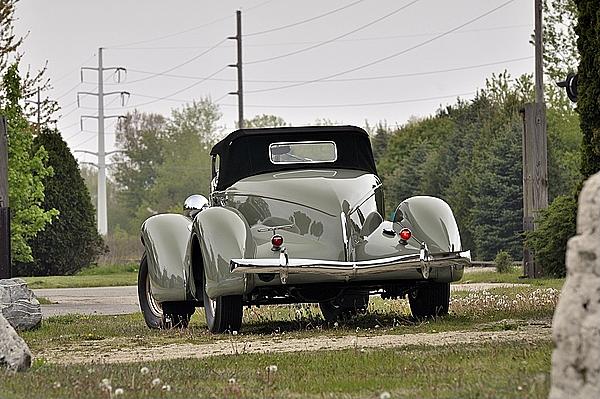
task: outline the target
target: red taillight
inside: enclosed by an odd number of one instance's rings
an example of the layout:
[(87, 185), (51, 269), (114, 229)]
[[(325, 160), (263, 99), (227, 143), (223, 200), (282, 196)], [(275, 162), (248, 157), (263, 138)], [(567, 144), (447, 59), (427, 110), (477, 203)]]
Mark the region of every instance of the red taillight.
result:
[(412, 234), (410, 230), (406, 228), (403, 228), (399, 233), (400, 240), (407, 241), (411, 238)]
[(282, 236), (280, 235), (274, 235), (271, 240), (272, 244), (274, 248), (278, 248), (282, 246), (284, 241)]

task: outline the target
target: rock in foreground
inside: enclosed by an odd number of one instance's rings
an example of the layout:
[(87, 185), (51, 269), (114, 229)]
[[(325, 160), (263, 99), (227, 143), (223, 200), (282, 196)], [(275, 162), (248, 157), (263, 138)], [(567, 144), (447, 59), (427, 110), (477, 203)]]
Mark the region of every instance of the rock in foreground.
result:
[(553, 335), (556, 346), (552, 358), (552, 384), (550, 399), (570, 398), (575, 399), (600, 398), (600, 172), (586, 181), (580, 195), (577, 222), (577, 235), (569, 240), (566, 254), (567, 276), (555, 314), (553, 324)]
[(26, 371), (31, 365), (31, 353), (27, 345), (5, 318), (0, 313), (0, 369), (7, 369), (13, 371)]
[(32, 290), (29, 289), (25, 281), (19, 278), (14, 278), (10, 279), (4, 279), (0, 280), (0, 307), (1, 313), (12, 326), (18, 330), (27, 330), (35, 328), (41, 324), (42, 318), (41, 307)]

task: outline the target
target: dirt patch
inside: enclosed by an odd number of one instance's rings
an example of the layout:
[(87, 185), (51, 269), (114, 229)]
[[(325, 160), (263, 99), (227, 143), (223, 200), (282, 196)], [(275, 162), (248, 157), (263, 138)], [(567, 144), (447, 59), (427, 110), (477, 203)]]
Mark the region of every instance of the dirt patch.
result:
[(393, 335), (389, 334), (385, 335), (366, 336), (352, 335), (337, 337), (318, 336), (309, 338), (293, 339), (278, 337), (266, 340), (251, 340), (241, 336), (232, 336), (231, 339), (209, 344), (171, 344), (159, 346), (138, 346), (134, 348), (115, 348), (115, 340), (91, 342), (77, 346), (70, 346), (68, 350), (51, 349), (36, 354), (36, 357), (43, 358), (52, 363), (65, 364), (96, 363), (119, 363), (152, 361), (182, 358), (203, 358), (212, 356), (263, 353), (276, 353), (349, 349), (364, 350), (371, 348), (398, 348), (415, 345), (441, 346), (446, 345), (493, 342), (522, 341), (531, 342), (551, 339), (551, 323), (539, 323), (522, 326), (515, 330), (503, 331), (463, 331)]

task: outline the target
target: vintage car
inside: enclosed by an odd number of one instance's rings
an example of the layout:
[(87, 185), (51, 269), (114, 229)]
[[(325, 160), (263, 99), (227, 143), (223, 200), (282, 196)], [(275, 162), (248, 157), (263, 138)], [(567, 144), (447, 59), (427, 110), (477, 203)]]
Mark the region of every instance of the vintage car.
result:
[(216, 333), (239, 331), (242, 322), (243, 306), (300, 303), (318, 303), (325, 320), (330, 322), (366, 311), (370, 295), (380, 295), (384, 298), (408, 298), (413, 316), (418, 318), (447, 314), (449, 305), (449, 283), (461, 279), (464, 266), (470, 262), (470, 253), (463, 250), (457, 225), (450, 207), (441, 199), (425, 196), (412, 197), (400, 202), (390, 220), (385, 220), (382, 184), (377, 174), (368, 134), (362, 129), (351, 126), (240, 129), (230, 134), (212, 148), (212, 180), (209, 199), (195, 194), (185, 200), (183, 214), (161, 214), (150, 217), (142, 224), (141, 237), (145, 250), (141, 263), (138, 282), (139, 302), (147, 325), (152, 328), (186, 327), (196, 307), (204, 306), (209, 331)]

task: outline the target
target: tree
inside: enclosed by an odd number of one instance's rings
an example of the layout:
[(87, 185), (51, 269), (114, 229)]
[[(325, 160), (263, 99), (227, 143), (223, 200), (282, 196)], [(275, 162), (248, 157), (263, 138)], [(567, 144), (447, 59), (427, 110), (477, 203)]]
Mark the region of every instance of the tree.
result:
[(280, 117), (275, 115), (265, 114), (260, 114), (262, 115), (257, 115), (252, 118), (248, 120), (244, 119), (244, 128), (256, 128), (277, 127), (288, 126), (284, 119)]
[(8, 69), (2, 80), (2, 92), (4, 96), (0, 105), (0, 113), (6, 116), (8, 124), (8, 151), (9, 163), (8, 180), (10, 189), (9, 194), (9, 199), (11, 207), (11, 238), (12, 252), (14, 261), (32, 261), (31, 250), (27, 242), (48, 224), (59, 212), (53, 209), (44, 210), (41, 206), (44, 199), (44, 189), (43, 180), (52, 174), (52, 168), (44, 166), (47, 159), (47, 152), (42, 148), (32, 150), (33, 140), (32, 129), (24, 115), (19, 102), (22, 98), (20, 79), (17, 64), (13, 64)]
[(134, 110), (133, 114), (129, 113), (117, 124), (116, 137), (117, 146), (121, 151), (114, 156), (115, 161), (112, 169), (115, 179), (121, 190), (119, 195), (125, 207), (128, 211), (131, 218), (146, 198), (147, 192), (153, 185), (157, 176), (157, 170), (164, 160), (164, 148), (167, 141), (167, 121), (162, 115), (151, 113), (145, 113)]
[(600, 67), (597, 52), (600, 47), (600, 3), (596, 0), (575, 0), (579, 14), (576, 30), (578, 37), (577, 44), (581, 58), (578, 70), (578, 109), (580, 116), (581, 129), (583, 133), (582, 163), (581, 168), (582, 175), (586, 178), (600, 170), (600, 109), (598, 105), (600, 98)]
[(98, 257), (104, 250), (103, 240), (97, 232), (94, 214), (94, 208), (91, 202), (90, 195), (80, 174), (77, 163), (59, 132), (46, 130), (34, 139), (34, 149), (44, 148), (48, 155), (48, 163), (53, 169), (53, 174), (44, 178), (45, 194), (43, 207), (46, 211), (57, 209), (60, 213), (57, 219), (40, 232), (30, 242), (33, 252), (33, 262), (17, 264), (16, 271), (19, 275), (64, 275), (73, 274), (85, 267), (95, 263)]
[[(15, 7), (18, 0), (4, 0), (0, 2), (0, 76), (4, 76), (7, 72), (9, 67), (16, 62), (18, 64), (21, 57), (18, 50), (24, 39), (14, 33)], [(30, 98), (36, 93), (38, 89), (43, 92), (51, 88), (49, 81), (44, 75), (46, 70), (46, 64), (40, 71), (33, 72), (28, 68), (21, 77), (20, 88), (22, 98)], [(40, 107), (40, 119), (42, 124), (48, 123), (51, 119), (52, 114), (58, 110), (58, 103), (45, 98)], [(37, 106), (35, 107), (29, 103), (24, 103), (22, 113), (29, 119), (35, 112), (37, 115)], [(0, 91), (0, 102), (7, 101), (6, 97), (7, 93)]]

